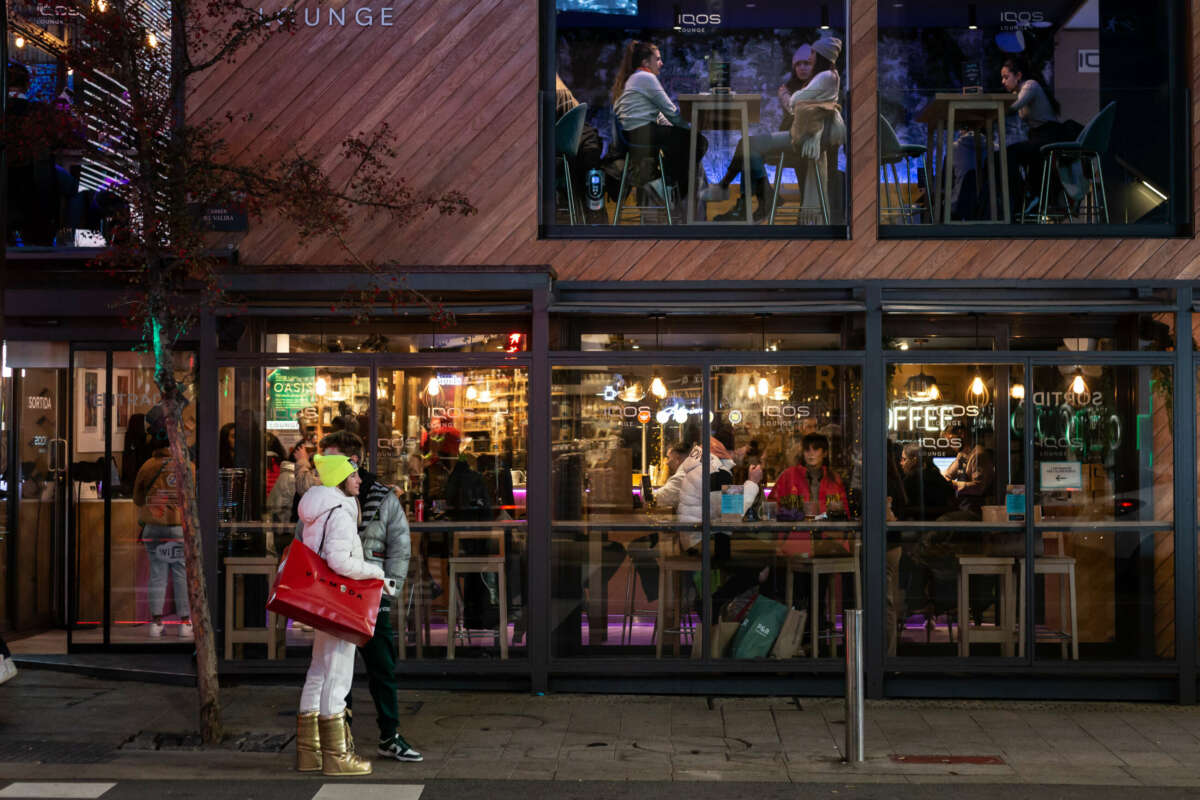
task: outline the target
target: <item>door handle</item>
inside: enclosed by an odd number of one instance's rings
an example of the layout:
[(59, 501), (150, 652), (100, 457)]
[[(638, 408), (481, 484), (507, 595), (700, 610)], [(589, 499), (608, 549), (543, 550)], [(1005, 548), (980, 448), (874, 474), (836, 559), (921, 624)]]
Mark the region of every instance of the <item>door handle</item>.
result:
[(49, 471), (60, 475), (65, 473), (67, 457), (67, 442), (63, 437), (50, 440), (49, 460), (50, 462)]

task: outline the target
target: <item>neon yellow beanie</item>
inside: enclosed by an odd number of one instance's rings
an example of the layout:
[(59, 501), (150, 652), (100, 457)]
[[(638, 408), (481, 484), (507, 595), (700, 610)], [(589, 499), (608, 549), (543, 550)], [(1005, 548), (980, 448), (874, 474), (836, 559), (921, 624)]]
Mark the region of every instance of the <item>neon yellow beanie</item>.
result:
[(350, 462), (347, 456), (339, 454), (330, 455), (315, 455), (314, 463), (322, 484), (328, 487), (335, 487), (339, 485), (348, 477), (357, 471), (357, 467)]

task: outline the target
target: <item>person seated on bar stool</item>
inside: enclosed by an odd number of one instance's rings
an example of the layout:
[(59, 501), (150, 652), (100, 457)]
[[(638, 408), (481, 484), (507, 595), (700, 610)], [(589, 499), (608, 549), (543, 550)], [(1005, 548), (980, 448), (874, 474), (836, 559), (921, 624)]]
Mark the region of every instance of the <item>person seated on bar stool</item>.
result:
[[(658, 78), (663, 64), (658, 46), (651, 42), (632, 40), (626, 45), (612, 90), (613, 109), (618, 123), (633, 144), (661, 148), (667, 180), (678, 188), (680, 207), (686, 208), (691, 140), (690, 126), (680, 115), (677, 107), (664, 90)], [(707, 150), (708, 142), (704, 135), (696, 134), (696, 170), (701, 173), (700, 162)]]
[[(768, 210), (765, 158), (793, 150), (803, 159), (810, 159), (825, 168), (823, 148), (836, 148), (846, 140), (845, 122), (840, 113), (840, 77), (835, 65), (842, 48), (842, 41), (834, 37), (824, 37), (810, 47), (815, 54), (811, 71), (816, 73), (804, 88), (792, 93), (789, 108), (794, 118), (790, 129), (764, 135), (750, 136), (748, 142), (739, 141), (727, 170), (720, 182), (701, 192), (701, 199), (710, 202), (718, 202), (728, 199), (730, 185), (743, 167), (743, 148), (749, 147), (751, 172), (749, 183), (757, 202), (753, 217), (756, 222), (766, 218)], [(732, 210), (713, 219), (716, 221), (732, 221), (745, 218), (746, 187), (747, 181), (743, 175), (742, 194)], [(816, 176), (807, 170), (801, 189), (805, 198), (816, 197)], [(826, 174), (825, 186), (830, 185)]]
[[(586, 197), (586, 184), (588, 173), (594, 169), (601, 169), (603, 164), (603, 143), (596, 128), (588, 122), (584, 122), (580, 136), (579, 145), (572, 167), (573, 187), (577, 197)], [(556, 72), (556, 120), (561, 118), (569, 111), (580, 104), (560, 76)], [(608, 219), (606, 209), (592, 210), (584, 203), (584, 216), (587, 224), (608, 224)]]
[[(793, 457), (797, 463), (781, 472), (768, 498), (778, 504), (778, 517), (782, 520), (802, 520), (806, 518), (845, 519), (848, 507), (848, 493), (840, 476), (828, 465), (829, 439), (822, 433), (809, 433), (802, 439), (799, 451)], [(823, 541), (818, 533), (813, 533), (813, 555), (847, 555), (845, 543), (839, 540)], [(798, 598), (808, 597), (810, 592), (806, 587), (795, 593)]]

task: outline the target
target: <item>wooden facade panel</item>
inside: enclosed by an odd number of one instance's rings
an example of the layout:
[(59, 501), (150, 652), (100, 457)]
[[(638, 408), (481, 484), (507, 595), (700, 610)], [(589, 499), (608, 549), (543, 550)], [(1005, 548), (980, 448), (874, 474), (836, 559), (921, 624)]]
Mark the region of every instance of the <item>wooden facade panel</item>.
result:
[[(998, 279), (1041, 278), (1193, 278), (1200, 274), (1200, 247), (1194, 239), (1121, 240), (878, 240), (876, 148), (876, 0), (851, 4), (849, 87), (851, 239), (766, 241), (538, 240), (537, 4), (531, 0), (490, 0), (449, 4), (428, 0), (395, 3), (391, 28), (327, 25), (328, 9), (346, 7), (349, 20), (356, 8), (337, 0), (321, 7), (323, 24), (269, 40), (235, 64), (218, 66), (192, 87), (190, 110), (194, 120), (253, 110), (254, 120), (228, 128), (232, 152), (244, 160), (278, 155), (294, 145), (327, 153), (332, 167), (340, 141), (386, 122), (398, 136), (397, 173), (419, 190), (464, 190), (480, 212), (471, 218), (442, 218), (431, 212), (401, 230), (384, 218), (358, 220), (349, 239), (359, 256), (416, 266), (549, 264), (561, 279), (606, 280), (928, 278)], [(267, 218), (239, 241), (242, 263), (327, 265), (349, 261), (338, 245), (323, 241), (301, 243), (289, 227)], [(1193, 157), (1200, 166), (1200, 53), (1193, 43), (1200, 24), (1200, 4), (1192, 3)], [(1200, 180), (1193, 179), (1194, 206), (1200, 210)]]

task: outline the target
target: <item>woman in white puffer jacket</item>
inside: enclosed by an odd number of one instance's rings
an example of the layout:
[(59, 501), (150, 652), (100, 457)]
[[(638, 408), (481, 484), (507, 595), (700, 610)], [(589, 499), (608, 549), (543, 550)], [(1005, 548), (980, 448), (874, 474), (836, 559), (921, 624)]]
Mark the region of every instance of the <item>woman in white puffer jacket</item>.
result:
[[(709, 476), (721, 471), (730, 471), (734, 465), (733, 455), (717, 438), (710, 438), (709, 471), (701, 470), (702, 448), (696, 444), (688, 456), (664, 486), (655, 493), (656, 503), (662, 506), (674, 505), (678, 522), (698, 523), (702, 521), (702, 501), (713, 498), (708, 490), (711, 481)], [(702, 538), (701, 532), (680, 532), (680, 544), (685, 551), (698, 546)], [(714, 517), (720, 514), (719, 502), (711, 511)]]
[[(310, 665), (302, 692), (297, 725), (297, 768), (301, 771), (321, 771), (326, 775), (365, 775), (371, 773), (371, 763), (356, 756), (345, 723), (345, 699), (351, 687), (356, 649), (354, 644), (320, 631), (315, 631)], [(358, 532), (359, 507), (356, 498), (361, 482), (356, 466), (344, 455), (319, 455), (313, 459), (322, 484), (309, 488), (299, 503), (298, 514), (303, 525), (302, 542), (323, 558), (330, 569), (343, 577), (356, 580), (385, 578), (381, 567), (365, 560)]]

